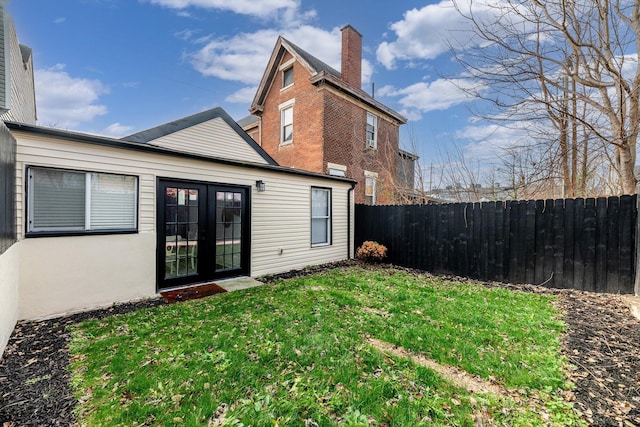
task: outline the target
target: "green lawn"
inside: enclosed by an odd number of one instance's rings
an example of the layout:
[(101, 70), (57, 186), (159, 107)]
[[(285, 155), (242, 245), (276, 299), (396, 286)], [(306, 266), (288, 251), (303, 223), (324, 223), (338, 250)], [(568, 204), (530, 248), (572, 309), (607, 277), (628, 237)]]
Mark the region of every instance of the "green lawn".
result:
[[(80, 403), (78, 413), (81, 425), (300, 426), (412, 426), (416, 425), (475, 426), (474, 417), (480, 417), (489, 425), (579, 425), (575, 414), (559, 393), (570, 386), (565, 381), (559, 339), (565, 327), (550, 297), (415, 276), (399, 270), (348, 267), (265, 286), (84, 323), (76, 326), (71, 343), (73, 387)], [(509, 388), (509, 395), (472, 394), (443, 379), (438, 373), (401, 357), (385, 354), (368, 343), (368, 337), (394, 344), (444, 365), (452, 365)]]

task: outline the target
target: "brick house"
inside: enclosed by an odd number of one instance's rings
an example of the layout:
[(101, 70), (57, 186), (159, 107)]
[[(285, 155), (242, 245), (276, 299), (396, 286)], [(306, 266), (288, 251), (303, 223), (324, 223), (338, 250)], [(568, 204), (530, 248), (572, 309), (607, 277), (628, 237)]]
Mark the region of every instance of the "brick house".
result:
[[(399, 149), (399, 126), (406, 123), (406, 118), (381, 103), (361, 89), (362, 36), (348, 24), (342, 30), (342, 73), (282, 37), (278, 38), (250, 109), (251, 115), (239, 121), (240, 126), (271, 156), (281, 165), (325, 174), (348, 177), (356, 181), (355, 203), (380, 204), (398, 203), (413, 192), (413, 163), (417, 157)], [(408, 165), (407, 170), (401, 171), (402, 165)]]

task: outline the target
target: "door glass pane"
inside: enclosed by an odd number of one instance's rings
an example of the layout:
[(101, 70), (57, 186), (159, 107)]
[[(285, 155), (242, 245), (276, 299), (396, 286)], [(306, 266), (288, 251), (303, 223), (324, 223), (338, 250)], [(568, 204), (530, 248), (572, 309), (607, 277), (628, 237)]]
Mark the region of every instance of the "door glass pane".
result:
[(197, 240), (198, 238), (198, 223), (196, 222), (194, 223), (190, 223), (188, 227), (188, 240), (190, 241)]
[(242, 218), (242, 192), (225, 191), (216, 192), (216, 271), (228, 270), (241, 268), (241, 252), (242, 244), (241, 240)]
[(181, 188), (166, 188), (165, 197), (165, 230), (166, 234), (165, 263), (165, 278), (175, 278), (198, 274), (198, 264), (197, 260), (198, 248), (198, 203), (199, 195), (197, 189)]

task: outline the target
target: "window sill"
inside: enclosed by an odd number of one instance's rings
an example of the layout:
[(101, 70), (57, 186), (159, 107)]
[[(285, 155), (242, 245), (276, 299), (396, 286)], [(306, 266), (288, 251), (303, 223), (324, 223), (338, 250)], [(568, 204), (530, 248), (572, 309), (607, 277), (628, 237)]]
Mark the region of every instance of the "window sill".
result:
[(293, 85), (295, 84), (290, 84), (290, 85), (283, 87), (280, 89), (280, 92), (283, 92), (295, 86)]
[(85, 231), (73, 230), (75, 231), (32, 231), (25, 233), (25, 238), (53, 237), (83, 236), (104, 235), (127, 234), (137, 234), (139, 230), (135, 229), (136, 230), (107, 230)]
[(316, 244), (312, 244), (311, 247), (312, 248), (320, 248), (332, 246), (332, 244), (330, 243), (320, 243)]
[(293, 140), (289, 140), (289, 141), (280, 142), (279, 146), (281, 147), (293, 145)]

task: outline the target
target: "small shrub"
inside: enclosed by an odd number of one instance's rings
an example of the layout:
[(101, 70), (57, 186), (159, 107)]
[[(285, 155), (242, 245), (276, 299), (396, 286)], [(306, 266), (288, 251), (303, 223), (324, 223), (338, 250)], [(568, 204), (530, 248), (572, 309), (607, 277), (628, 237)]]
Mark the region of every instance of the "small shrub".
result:
[(383, 261), (386, 257), (387, 253), (387, 249), (385, 246), (373, 241), (366, 241), (356, 250), (356, 258), (363, 261), (370, 262), (379, 262)]

